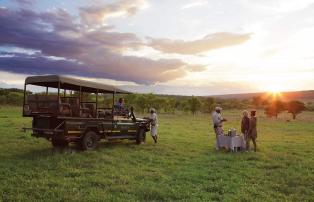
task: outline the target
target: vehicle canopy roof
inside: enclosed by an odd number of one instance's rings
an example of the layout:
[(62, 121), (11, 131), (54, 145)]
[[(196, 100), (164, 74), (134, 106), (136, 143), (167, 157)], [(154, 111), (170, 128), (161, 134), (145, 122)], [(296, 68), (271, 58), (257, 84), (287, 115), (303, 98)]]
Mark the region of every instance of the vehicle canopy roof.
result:
[(25, 85), (29, 84), (39, 86), (47, 87), (58, 88), (60, 82), (60, 88), (63, 89), (79, 91), (81, 87), (82, 92), (96, 93), (98, 89), (99, 94), (100, 93), (115, 93), (126, 94), (130, 94), (130, 92), (117, 88), (113, 86), (99, 83), (90, 81), (83, 80), (66, 76), (60, 75), (45, 75), (41, 76), (31, 76), (26, 78), (25, 81)]

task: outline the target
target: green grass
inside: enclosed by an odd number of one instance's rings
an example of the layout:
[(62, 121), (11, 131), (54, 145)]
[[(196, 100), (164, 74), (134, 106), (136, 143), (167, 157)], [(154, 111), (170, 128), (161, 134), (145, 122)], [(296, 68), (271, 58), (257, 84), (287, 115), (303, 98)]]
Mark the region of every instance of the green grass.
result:
[[(31, 120), (27, 118), (21, 118), (21, 108), (1, 106), (0, 114), (0, 201), (42, 201), (173, 201), (177, 200), (190, 201), (314, 201), (314, 113), (305, 112), (299, 116), (297, 121), (286, 122), (290, 117), (283, 115), (277, 120), (258, 116), (258, 153), (229, 153), (225, 151), (218, 152), (214, 151), (214, 137), (209, 115), (199, 115), (194, 118), (189, 115), (159, 115), (159, 141), (157, 145), (153, 144), (151, 138), (147, 135), (147, 143), (139, 146), (129, 141), (111, 143), (101, 142), (99, 147), (96, 151), (81, 152), (72, 147), (63, 151), (53, 150), (49, 142), (44, 139), (38, 139), (30, 137), (30, 133), (24, 133), (19, 129), (25, 126), (30, 126)], [(225, 129), (233, 127), (238, 129), (242, 111), (224, 111), (224, 116), (230, 120), (225, 124)]]

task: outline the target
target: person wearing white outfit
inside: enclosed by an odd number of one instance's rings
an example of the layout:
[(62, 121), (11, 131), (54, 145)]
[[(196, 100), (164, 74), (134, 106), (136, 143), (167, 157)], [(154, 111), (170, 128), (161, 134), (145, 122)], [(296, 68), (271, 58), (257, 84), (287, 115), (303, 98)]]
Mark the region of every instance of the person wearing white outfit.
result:
[(220, 145), (218, 141), (218, 137), (219, 135), (223, 135), (222, 123), (226, 121), (227, 121), (227, 120), (223, 118), (221, 114), (222, 108), (218, 107), (216, 107), (214, 113), (213, 111), (212, 117), (214, 129), (216, 136), (216, 147), (217, 151), (219, 149), (219, 145)]
[(157, 143), (158, 136), (157, 136), (158, 120), (157, 113), (155, 109), (153, 108), (151, 108), (150, 111), (150, 118), (149, 116), (151, 128), (150, 131), (151, 131), (151, 135), (155, 143)]

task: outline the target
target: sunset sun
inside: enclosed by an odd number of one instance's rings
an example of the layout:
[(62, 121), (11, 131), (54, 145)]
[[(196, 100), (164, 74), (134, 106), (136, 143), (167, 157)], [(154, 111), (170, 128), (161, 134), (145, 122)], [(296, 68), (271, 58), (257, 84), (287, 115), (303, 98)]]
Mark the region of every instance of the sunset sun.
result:
[(281, 90), (282, 91), (280, 87), (276, 86), (272, 87), (269, 91), (273, 94), (280, 94)]
[(280, 94), (284, 89), (283, 85), (276, 84), (272, 84), (272, 85), (266, 87), (266, 91), (274, 95)]

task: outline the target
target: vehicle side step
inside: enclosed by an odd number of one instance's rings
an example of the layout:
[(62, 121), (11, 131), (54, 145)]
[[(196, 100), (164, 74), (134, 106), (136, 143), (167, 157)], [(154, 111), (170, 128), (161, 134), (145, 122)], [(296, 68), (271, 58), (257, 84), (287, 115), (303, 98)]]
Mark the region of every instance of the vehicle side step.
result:
[(105, 138), (109, 140), (112, 139), (136, 139), (136, 136), (132, 135), (116, 135), (112, 136), (108, 136)]

